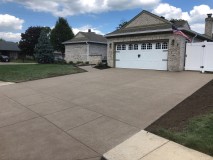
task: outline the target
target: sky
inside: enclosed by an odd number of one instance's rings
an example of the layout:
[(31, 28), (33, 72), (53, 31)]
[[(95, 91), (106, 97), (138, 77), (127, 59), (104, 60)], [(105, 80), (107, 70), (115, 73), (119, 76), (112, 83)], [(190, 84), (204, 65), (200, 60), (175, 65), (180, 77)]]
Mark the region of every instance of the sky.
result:
[(183, 19), (188, 21), (191, 27), (191, 29), (200, 33), (204, 33), (204, 30), (206, 14), (213, 13), (213, 0), (0, 0), (0, 38), (10, 41), (18, 42), (21, 37), (21, 33), (24, 33), (27, 28), (31, 26), (48, 26), (53, 28), (59, 16), (66, 18), (69, 24), (72, 28), (75, 34), (80, 31), (87, 31), (88, 29), (92, 29), (92, 31), (103, 35), (114, 31), (121, 21), (129, 21), (144, 9), (160, 16), (164, 16), (168, 20), (173, 19)]

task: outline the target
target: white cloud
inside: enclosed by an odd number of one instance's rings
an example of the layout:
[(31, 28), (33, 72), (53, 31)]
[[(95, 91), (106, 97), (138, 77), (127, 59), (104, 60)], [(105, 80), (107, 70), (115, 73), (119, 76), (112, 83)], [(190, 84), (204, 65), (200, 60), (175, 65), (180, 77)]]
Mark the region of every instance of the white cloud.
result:
[(169, 19), (169, 20), (173, 18), (176, 19), (183, 19), (188, 21), (191, 26), (191, 29), (196, 31), (200, 33), (204, 33), (205, 23), (205, 18), (206, 18), (208, 13), (213, 13), (213, 9), (212, 9), (207, 5), (194, 6), (192, 10), (188, 12), (183, 12), (181, 8), (178, 8), (167, 3), (161, 3), (153, 10), (153, 14), (154, 13), (158, 15), (163, 16), (167, 19)]
[(3, 40), (9, 41), (18, 42), (21, 38), (21, 33), (17, 33), (7, 32), (0, 32), (0, 38), (5, 39)]
[(84, 32), (88, 32), (88, 29), (91, 29), (91, 31), (96, 33), (99, 34), (104, 35), (104, 33), (97, 29), (98, 28), (93, 27), (90, 25), (86, 25), (84, 26), (83, 26), (79, 28), (73, 28), (73, 29), (74, 34), (76, 34), (81, 31)]
[(204, 23), (195, 23), (197, 24), (192, 24), (191, 27), (191, 29), (198, 32), (199, 33), (204, 33), (205, 25)]
[(1, 32), (5, 31), (4, 32), (17, 30), (21, 30), (23, 26), (24, 20), (8, 14), (0, 14), (0, 32)]
[(108, 11), (113, 10), (120, 10), (136, 8), (142, 8), (144, 7), (149, 8), (154, 6), (158, 4), (161, 0), (76, 0), (74, 1), (68, 0), (20, 0), (4, 0), (4, 2), (14, 2), (19, 3), (23, 5), (27, 8), (31, 9), (35, 11), (43, 12), (47, 12), (51, 13), (56, 16), (60, 16), (64, 17), (78, 14), (93, 13), (99, 13)]

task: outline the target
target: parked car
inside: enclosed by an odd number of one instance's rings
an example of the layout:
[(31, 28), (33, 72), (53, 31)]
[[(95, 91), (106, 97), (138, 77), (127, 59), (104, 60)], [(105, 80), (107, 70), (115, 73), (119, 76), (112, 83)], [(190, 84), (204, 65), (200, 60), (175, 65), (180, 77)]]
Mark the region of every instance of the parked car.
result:
[(0, 55), (0, 61), (3, 62), (9, 62), (10, 60), (10, 58), (9, 57), (4, 55)]

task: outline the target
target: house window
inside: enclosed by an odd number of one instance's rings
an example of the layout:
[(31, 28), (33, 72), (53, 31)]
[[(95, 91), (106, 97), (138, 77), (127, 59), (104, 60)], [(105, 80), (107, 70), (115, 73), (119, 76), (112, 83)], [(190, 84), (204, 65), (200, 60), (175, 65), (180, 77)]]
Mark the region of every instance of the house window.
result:
[(126, 50), (126, 45), (124, 43), (122, 46), (122, 50)]
[(156, 49), (161, 49), (161, 43), (156, 43)]
[(129, 44), (129, 45), (128, 49), (131, 50), (133, 50), (133, 44)]
[(162, 45), (162, 49), (168, 49), (168, 43), (166, 42), (165, 41)]
[(138, 44), (134, 44), (134, 50), (138, 50)]
[(146, 44), (144, 42), (141, 46), (141, 50), (146, 50)]
[(121, 45), (117, 45), (117, 50), (121, 50)]
[(149, 43), (147, 45), (147, 50), (151, 50), (152, 49), (152, 45), (153, 44)]

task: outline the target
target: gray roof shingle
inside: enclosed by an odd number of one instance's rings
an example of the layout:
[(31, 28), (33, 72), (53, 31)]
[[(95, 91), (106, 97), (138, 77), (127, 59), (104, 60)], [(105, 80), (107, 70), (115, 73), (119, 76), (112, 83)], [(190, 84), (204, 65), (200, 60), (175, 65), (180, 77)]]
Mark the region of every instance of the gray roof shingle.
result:
[(0, 41), (0, 50), (9, 51), (20, 51), (20, 50), (17, 43), (5, 41)]
[[(93, 32), (79, 32), (74, 38), (65, 42), (63, 42), (63, 44), (67, 44), (78, 43), (86, 42), (99, 43), (107, 44), (107, 39), (101, 35), (97, 34)], [(78, 37), (79, 34), (82, 34), (83, 36)]]
[[(172, 25), (174, 25), (179, 29), (189, 34), (196, 35), (200, 38), (204, 39), (213, 40), (204, 35), (202, 35), (190, 29), (190, 26), (189, 26), (187, 21), (183, 20), (175, 20), (172, 22), (169, 21), (150, 12), (144, 10), (136, 16), (131, 20), (124, 26), (120, 29), (114, 31), (110, 33), (105, 35), (106, 38), (114, 37), (119, 36), (134, 35), (138, 34), (151, 33), (158, 33), (171, 32), (172, 34)], [(165, 23), (157, 25), (142, 26), (127, 28), (125, 27), (138, 17), (144, 13), (148, 14), (150, 15), (165, 22)]]

